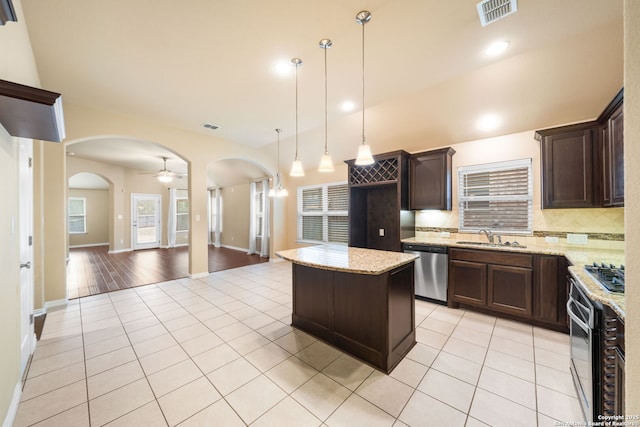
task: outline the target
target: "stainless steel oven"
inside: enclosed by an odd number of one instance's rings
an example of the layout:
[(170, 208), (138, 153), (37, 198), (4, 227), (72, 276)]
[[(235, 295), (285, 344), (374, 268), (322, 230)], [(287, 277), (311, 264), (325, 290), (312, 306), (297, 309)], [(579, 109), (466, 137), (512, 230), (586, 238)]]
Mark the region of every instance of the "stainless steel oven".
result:
[(592, 422), (598, 419), (600, 396), (599, 372), (601, 307), (588, 298), (577, 283), (575, 278), (570, 277), (571, 288), (567, 308), (570, 326), (570, 341), (571, 361), (570, 368), (574, 383), (586, 422)]

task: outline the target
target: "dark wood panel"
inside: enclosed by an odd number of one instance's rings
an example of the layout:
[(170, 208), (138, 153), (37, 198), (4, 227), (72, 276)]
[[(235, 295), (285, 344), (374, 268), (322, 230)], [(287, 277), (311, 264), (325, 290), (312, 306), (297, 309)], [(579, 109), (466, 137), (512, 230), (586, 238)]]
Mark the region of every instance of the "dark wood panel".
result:
[(452, 302), (483, 306), (486, 306), (487, 286), (486, 264), (474, 262), (455, 260), (450, 260), (449, 265), (449, 298)]
[(518, 315), (530, 318), (533, 314), (532, 305), (532, 270), (527, 268), (493, 265), (488, 265), (487, 277), (488, 285), (487, 306), (495, 310)]
[(610, 170), (611, 196), (611, 206), (624, 206), (624, 149), (623, 136), (624, 124), (623, 107), (621, 104), (609, 120), (609, 136)]
[(428, 209), (451, 210), (452, 202), (451, 191), (452, 175), (452, 156), (456, 151), (450, 148), (448, 148), (421, 153), (416, 153), (412, 155), (409, 161), (409, 179), (410, 209), (415, 210)]
[(327, 270), (321, 270), (301, 265), (294, 264), (292, 269), (293, 273), (293, 281), (298, 284), (293, 290), (293, 314), (297, 315), (302, 314), (309, 321), (328, 329), (333, 329), (333, 318), (334, 314), (332, 309), (334, 297), (333, 276), (334, 272)]
[(414, 301), (415, 297), (414, 280), (414, 264), (412, 263), (410, 267), (394, 271), (390, 274), (388, 297), (389, 313), (389, 346), (392, 353), (403, 353), (404, 349), (398, 350), (409, 336), (414, 333), (415, 327), (415, 306)]
[(536, 298), (534, 302), (536, 316), (539, 320), (546, 321), (557, 324), (560, 320), (559, 311), (560, 305), (558, 287), (565, 289), (562, 285), (565, 281), (559, 282), (558, 272), (560, 267), (559, 262), (559, 257), (553, 256), (536, 256), (535, 283), (536, 288), (534, 292)]
[[(396, 185), (387, 185), (382, 187), (368, 188), (367, 193), (367, 248), (372, 249), (394, 251), (400, 251), (401, 247), (400, 236), (400, 211), (398, 208), (398, 190)], [(380, 229), (384, 230), (384, 236), (380, 236)]]
[(533, 256), (530, 254), (524, 254), (520, 253), (499, 251), (481, 250), (474, 250), (451, 248), (449, 252), (450, 259), (454, 259), (495, 264), (525, 267), (529, 268), (533, 267)]

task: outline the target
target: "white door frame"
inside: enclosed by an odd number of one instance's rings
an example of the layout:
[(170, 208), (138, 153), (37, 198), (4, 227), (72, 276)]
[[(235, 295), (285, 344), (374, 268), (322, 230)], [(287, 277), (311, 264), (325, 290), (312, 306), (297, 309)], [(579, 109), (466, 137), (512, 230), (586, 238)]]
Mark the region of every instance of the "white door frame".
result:
[(32, 164), (33, 152), (33, 140), (20, 138), (19, 147), (19, 230), (20, 264), (20, 326), (21, 376), (24, 372), (30, 357), (34, 350), (36, 342), (34, 330), (33, 316), (34, 304), (34, 282), (32, 266), (33, 258), (33, 172)]
[[(162, 216), (161, 203), (162, 199), (160, 194), (149, 194), (131, 193), (131, 244), (133, 250), (156, 248), (160, 247), (162, 232)], [(136, 207), (138, 201), (143, 200), (150, 200), (148, 199), (154, 200), (156, 208), (156, 235), (154, 240), (150, 242), (146, 242), (141, 243), (137, 241), (138, 232), (138, 213)]]

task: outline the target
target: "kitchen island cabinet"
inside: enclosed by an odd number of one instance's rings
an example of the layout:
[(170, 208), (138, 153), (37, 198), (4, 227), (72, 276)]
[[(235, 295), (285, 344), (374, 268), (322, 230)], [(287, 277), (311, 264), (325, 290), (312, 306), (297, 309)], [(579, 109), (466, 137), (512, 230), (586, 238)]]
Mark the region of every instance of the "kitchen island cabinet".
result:
[(327, 246), (310, 247), (277, 252), (277, 255), (292, 262), (293, 307), (292, 325), (344, 350), (386, 373), (390, 373), (415, 344), (414, 256), (410, 254), (354, 248)]

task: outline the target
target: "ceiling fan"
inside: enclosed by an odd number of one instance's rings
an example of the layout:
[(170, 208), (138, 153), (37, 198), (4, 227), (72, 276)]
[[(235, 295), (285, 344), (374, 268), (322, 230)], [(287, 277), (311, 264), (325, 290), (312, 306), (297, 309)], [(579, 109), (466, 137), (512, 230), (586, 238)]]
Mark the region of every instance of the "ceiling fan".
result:
[(150, 172), (152, 173), (144, 172), (140, 174), (153, 174), (159, 181), (163, 183), (167, 183), (171, 182), (175, 178), (180, 179), (187, 175), (182, 173), (173, 172), (167, 169), (166, 163), (169, 158), (162, 156), (163, 164), (163, 168), (157, 172)]

